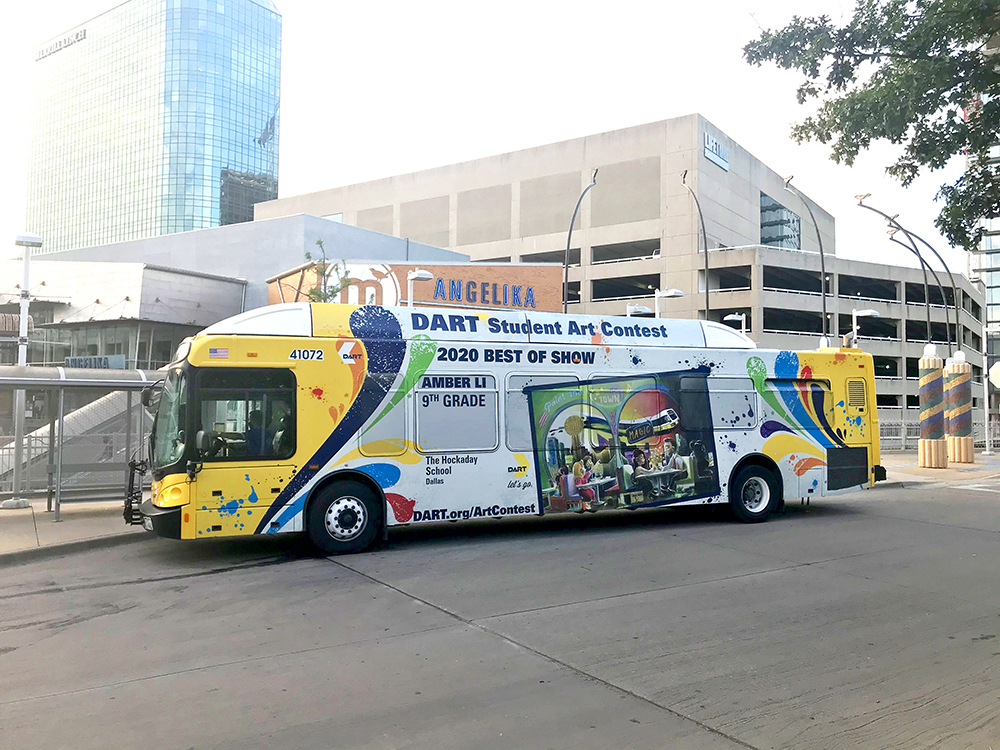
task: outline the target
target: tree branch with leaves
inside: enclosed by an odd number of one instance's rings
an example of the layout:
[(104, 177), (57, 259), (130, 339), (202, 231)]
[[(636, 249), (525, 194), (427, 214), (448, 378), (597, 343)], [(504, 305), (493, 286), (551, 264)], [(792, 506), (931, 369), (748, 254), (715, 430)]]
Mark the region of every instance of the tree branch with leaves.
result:
[(304, 293), (309, 301), (322, 303), (337, 302), (341, 291), (350, 284), (350, 278), (345, 260), (332, 263), (328, 260), (323, 240), (317, 239), (315, 244), (319, 247), (319, 258), (315, 257), (309, 251), (305, 252), (305, 259), (314, 263), (313, 269), (316, 274), (316, 284)]
[(821, 102), (818, 111), (794, 126), (791, 136), (799, 142), (814, 141), (831, 145), (831, 160), (848, 166), (876, 140), (903, 146), (901, 156), (885, 170), (906, 187), (922, 172), (940, 169), (954, 156), (966, 155), (968, 169), (955, 183), (942, 185), (936, 197), (944, 203), (935, 224), (952, 244), (975, 250), (982, 235), (981, 218), (1000, 214), (1000, 181), (990, 160), (990, 147), (1000, 143), (1000, 0), (859, 0), (848, 23), (839, 27), (827, 16), (803, 18), (796, 16), (783, 29), (766, 31), (743, 48), (745, 60), (757, 66), (769, 61), (784, 69), (799, 71), (805, 78), (796, 91), (800, 105), (814, 98)]

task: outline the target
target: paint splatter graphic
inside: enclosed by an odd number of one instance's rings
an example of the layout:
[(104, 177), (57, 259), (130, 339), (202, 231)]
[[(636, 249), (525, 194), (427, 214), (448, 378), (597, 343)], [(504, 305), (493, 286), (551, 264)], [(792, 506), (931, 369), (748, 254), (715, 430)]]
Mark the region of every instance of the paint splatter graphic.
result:
[(418, 334), (411, 339), (409, 361), (403, 382), (403, 387), (396, 391), (386, 406), (369, 426), (366, 431), (370, 430), (380, 421), (413, 389), (432, 362), (437, 350), (437, 342), (422, 334)]
[(415, 501), (394, 493), (386, 493), (385, 495), (388, 502), (393, 511), (393, 514), (397, 522), (402, 523), (409, 522), (412, 518), (415, 505)]

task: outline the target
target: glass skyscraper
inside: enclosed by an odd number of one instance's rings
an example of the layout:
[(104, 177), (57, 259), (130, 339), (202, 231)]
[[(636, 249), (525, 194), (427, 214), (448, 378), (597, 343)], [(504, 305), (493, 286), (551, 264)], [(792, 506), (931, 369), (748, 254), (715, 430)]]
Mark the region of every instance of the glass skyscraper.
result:
[(255, 202), (277, 198), (281, 18), (271, 0), (129, 0), (42, 45), (36, 52), (26, 229), (43, 237), (42, 253), (99, 245), (251, 220)]

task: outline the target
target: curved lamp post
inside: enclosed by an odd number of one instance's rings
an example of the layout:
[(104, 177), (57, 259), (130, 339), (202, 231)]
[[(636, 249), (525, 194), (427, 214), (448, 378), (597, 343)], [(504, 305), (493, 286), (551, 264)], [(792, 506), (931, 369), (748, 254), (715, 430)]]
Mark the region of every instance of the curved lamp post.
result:
[(710, 299), (709, 294), (710, 281), (709, 276), (709, 265), (707, 241), (707, 236), (703, 214), (697, 197), (693, 190), (686, 183), (686, 176), (688, 170), (684, 170), (681, 177), (684, 188), (689, 192), (695, 203), (698, 213), (700, 222), (702, 243), (704, 248), (705, 257), (704, 261), (705, 283), (705, 321), (709, 320)]
[[(958, 314), (958, 290), (949, 267), (939, 253), (925, 240), (901, 225), (897, 220), (897, 216), (891, 216), (863, 202), (866, 198), (870, 197), (870, 193), (855, 196), (860, 206), (878, 214), (887, 220), (892, 227), (904, 233), (913, 245), (913, 252), (922, 258), (913, 239), (917, 239), (929, 249), (941, 263), (949, 276), (953, 292), (953, 301), (955, 308), (955, 317), (957, 349), (961, 350), (961, 335)], [(946, 328), (949, 324), (949, 320), (947, 299), (944, 293), (943, 287), (941, 287), (943, 304), (945, 308)], [(927, 295), (926, 300), (928, 307), (928, 318), (930, 302)], [(930, 326), (928, 322), (928, 340), (930, 340)], [(947, 337), (950, 345), (950, 330)]]
[[(890, 240), (903, 247), (916, 255), (920, 262), (923, 271), (925, 292), (925, 297), (927, 316), (927, 341), (931, 344), (931, 327), (929, 293), (929, 287), (927, 281), (927, 272), (929, 271), (934, 276), (935, 282), (942, 294), (942, 299), (946, 301), (944, 294), (944, 289), (934, 269), (929, 266), (917, 250), (911, 238), (911, 244), (908, 245), (895, 238), (894, 234), (898, 231), (893, 226), (888, 232)], [(951, 337), (949, 327), (950, 327), (947, 309), (947, 306), (945, 311), (946, 323), (946, 336), (947, 346), (951, 349)]]
[(579, 198), (573, 213), (569, 227), (567, 241), (567, 245), (564, 257), (563, 311), (564, 314), (567, 313), (568, 299), (568, 264), (571, 240), (573, 228), (582, 201), (587, 192), (596, 185), (596, 181), (598, 170), (595, 168), (592, 174), (592, 179), (589, 185), (584, 189)]
[(820, 347), (824, 348), (829, 346), (827, 317), (826, 288), (825, 258), (820, 231), (812, 209), (810, 203), (804, 195), (791, 185), (791, 180), (795, 176), (791, 175), (784, 180), (784, 189), (796, 196), (803, 202), (806, 207), (814, 226), (818, 243), (821, 267), (821, 295), (823, 332)]

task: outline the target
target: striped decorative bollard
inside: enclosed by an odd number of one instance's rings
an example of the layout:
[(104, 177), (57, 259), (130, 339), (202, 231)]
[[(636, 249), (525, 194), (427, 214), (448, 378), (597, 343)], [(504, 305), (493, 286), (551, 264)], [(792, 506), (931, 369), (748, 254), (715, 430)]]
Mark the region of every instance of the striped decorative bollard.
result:
[(947, 443), (944, 432), (943, 375), (943, 360), (936, 355), (936, 348), (932, 343), (924, 347), (924, 355), (919, 361), (920, 437), (918, 447), (918, 463), (921, 468), (946, 468), (948, 463)]
[(963, 352), (956, 352), (954, 359), (944, 368), (945, 398), (947, 417), (947, 440), (949, 461), (960, 463), (974, 463), (974, 451), (971, 420), (972, 412), (971, 378), (972, 374), (972, 367), (965, 359)]

